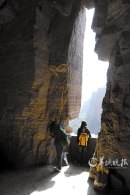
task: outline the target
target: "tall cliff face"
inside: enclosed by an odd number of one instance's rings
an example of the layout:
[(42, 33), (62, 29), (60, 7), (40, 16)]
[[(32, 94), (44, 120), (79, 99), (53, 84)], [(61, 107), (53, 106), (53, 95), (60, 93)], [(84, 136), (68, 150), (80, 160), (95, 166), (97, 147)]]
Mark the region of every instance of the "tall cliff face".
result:
[(0, 60), (1, 64), (0, 69), (0, 126), (0, 148), (2, 155), (2, 160), (5, 164), (5, 160), (17, 166), (27, 166), (42, 163), (51, 163), (55, 158), (55, 152), (52, 141), (47, 135), (47, 126), (51, 117), (56, 117), (60, 122), (67, 123), (68, 118), (77, 116), (80, 109), (81, 85), (82, 69), (83, 47), (83, 43), (85, 23), (85, 10), (83, 6), (78, 0), (64, 1), (53, 1), (39, 0), (35, 1), (31, 0), (26, 1), (14, 0), (12, 1), (4, 0), (0, 2)]
[[(96, 149), (97, 154), (99, 158), (104, 156), (106, 160), (111, 159), (112, 162), (118, 160), (119, 167), (115, 168), (117, 172), (121, 174), (125, 178), (127, 187), (130, 188), (130, 149), (129, 151), (130, 143), (130, 19), (129, 21), (130, 1), (110, 1), (112, 0), (105, 1), (96, 1), (95, 13), (92, 27), (96, 33), (97, 41), (95, 49), (100, 59), (105, 60), (109, 60), (109, 67), (107, 75), (107, 87), (106, 94), (103, 101), (103, 111), (101, 119), (101, 125), (102, 125), (97, 144)], [(123, 164), (126, 168), (121, 167), (121, 161)]]
[(101, 121), (102, 105), (102, 101), (104, 97), (106, 90), (105, 86), (104, 88), (98, 88), (97, 91), (93, 92), (91, 98), (85, 102), (81, 110), (80, 111), (79, 117), (69, 122), (69, 124), (72, 128), (75, 135), (76, 134), (77, 136), (77, 131), (80, 126), (82, 121), (84, 120), (86, 121), (89, 128), (91, 132), (91, 134), (93, 134), (97, 135), (100, 130), (101, 125)]
[[(69, 118), (67, 119), (71, 119), (71, 120), (78, 117), (79, 112), (81, 104), (81, 100), (82, 84), (82, 77), (83, 59), (83, 45), (80, 43), (83, 43), (83, 39), (85, 30), (86, 19), (85, 14), (86, 14), (86, 10), (82, 10), (79, 15), (78, 15), (74, 25), (70, 42), (68, 52), (68, 78), (67, 76), (69, 90), (68, 91), (68, 112)], [(85, 25), (82, 25), (83, 24)]]
[(124, 0), (115, 1), (109, 0), (81, 0), (83, 1), (75, 0), (57, 0), (53, 1), (41, 0), (21, 0), (0, 0), (0, 101), (0, 148), (3, 159), (12, 163), (16, 166), (25, 166), (43, 163), (49, 163), (55, 159), (55, 152), (51, 144), (51, 140), (47, 136), (47, 126), (51, 117), (57, 117), (60, 122), (65, 123), (69, 120), (77, 117), (80, 109), (81, 86), (83, 43), (83, 39), (85, 24), (85, 12), (83, 4), (89, 9), (95, 5), (95, 12), (92, 27), (96, 34), (96, 42), (95, 51), (101, 60), (109, 60), (109, 65), (107, 87), (106, 94), (103, 101), (103, 111), (101, 121), (102, 125), (97, 144), (96, 151), (99, 158), (103, 156), (112, 160), (119, 159), (126, 159), (128, 164), (127, 169), (116, 169), (124, 176), (128, 187), (130, 180), (130, 153), (129, 149), (130, 127), (130, 50), (130, 22), (129, 18), (130, 6), (130, 0)]
[(92, 93), (92, 95), (89, 106), (87, 113), (86, 119), (88, 126), (89, 127), (92, 134), (96, 134), (97, 135), (100, 130), (101, 122), (102, 105), (102, 101), (104, 97), (106, 90), (105, 86), (104, 88), (100, 88), (95, 92)]

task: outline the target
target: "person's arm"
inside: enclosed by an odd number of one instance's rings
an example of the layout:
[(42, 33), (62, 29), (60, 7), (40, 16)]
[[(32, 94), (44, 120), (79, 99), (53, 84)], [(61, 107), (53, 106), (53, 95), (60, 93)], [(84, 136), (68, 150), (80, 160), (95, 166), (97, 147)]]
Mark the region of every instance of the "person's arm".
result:
[(55, 122), (52, 122), (50, 125), (50, 136), (54, 137), (55, 130), (55, 126), (56, 126)]
[(90, 138), (91, 136), (91, 134), (89, 129), (87, 127), (87, 133), (89, 136)]
[(80, 127), (77, 132), (77, 145), (79, 143), (79, 139), (80, 131)]
[(57, 124), (56, 129), (56, 136), (60, 141), (61, 133), (60, 124)]

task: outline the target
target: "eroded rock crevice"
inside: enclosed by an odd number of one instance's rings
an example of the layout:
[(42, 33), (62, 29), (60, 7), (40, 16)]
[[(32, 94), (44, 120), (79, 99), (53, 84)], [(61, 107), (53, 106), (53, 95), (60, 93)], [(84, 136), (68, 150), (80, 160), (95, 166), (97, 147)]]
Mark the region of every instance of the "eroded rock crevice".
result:
[[(96, 20), (97, 16), (101, 16), (103, 12), (101, 9), (97, 15), (97, 11), (95, 13), (93, 24), (93, 28), (97, 35), (97, 42), (95, 48), (95, 50), (99, 57), (99, 59), (105, 60), (109, 60), (109, 66), (107, 74), (107, 85), (106, 94), (103, 100), (103, 105), (102, 103), (103, 110), (101, 120), (101, 129), (97, 143), (96, 148), (98, 159), (104, 156), (106, 160), (111, 159), (112, 162), (117, 159), (119, 164), (121, 164), (121, 160), (126, 159), (127, 163), (127, 168), (116, 169), (116, 172), (121, 174), (124, 178), (126, 183), (127, 188), (129, 188), (130, 174), (130, 154), (129, 150), (130, 126), (130, 87), (130, 58), (129, 60), (130, 52), (129, 44), (130, 38), (130, 24), (127, 19), (129, 18), (130, 2), (128, 1), (119, 1), (117, 2), (111, 1), (104, 2), (105, 6), (103, 10), (105, 10), (104, 17), (101, 22)], [(102, 3), (98, 0), (94, 10), (97, 10), (96, 7), (101, 7)]]
[(107, 75), (107, 87), (106, 94), (103, 101), (103, 110), (101, 120), (102, 127), (97, 141), (96, 150), (98, 158), (102, 156), (113, 159), (127, 159), (128, 165), (127, 169), (117, 170), (125, 178), (127, 187), (129, 187), (130, 176), (130, 154), (129, 150), (130, 128), (130, 48), (130, 22), (129, 18), (130, 6), (130, 2), (127, 0), (111, 1), (113, 0), (81, 0), (83, 1), (75, 0), (54, 0), (34, 0), (23, 1), (17, 0), (1, 0), (0, 5), (0, 86), (0, 149), (3, 157), (1, 161), (4, 165), (5, 161), (19, 167), (22, 167), (39, 164), (47, 164), (52, 163), (55, 159), (55, 151), (52, 150), (52, 143), (50, 139), (47, 135), (47, 127), (51, 117), (56, 117), (59, 121), (66, 125), (69, 120), (77, 117), (80, 109), (81, 101), (82, 72), (83, 56), (83, 44), (85, 25), (85, 6), (89, 9), (95, 6), (95, 12), (92, 25), (93, 30), (96, 32), (96, 41), (95, 50), (100, 60), (109, 61), (109, 67)]
[[(5, 159), (8, 162), (18, 167), (23, 167), (42, 163), (45, 164), (53, 161), (56, 152), (48, 148), (48, 143), (51, 141), (47, 135), (47, 130), (48, 123), (51, 117), (56, 117), (62, 123), (66, 124), (71, 114), (73, 118), (73, 113), (75, 109), (75, 104), (72, 103), (76, 100), (77, 106), (75, 117), (77, 116), (80, 108), (80, 99), (81, 93), (78, 97), (76, 90), (81, 91), (81, 81), (78, 85), (82, 72), (82, 51), (85, 23), (82, 28), (81, 26), (82, 18), (84, 22), (85, 12), (83, 5), (77, 0), (65, 1), (62, 5), (61, 1), (35, 1), (29, 0), (28, 2), (24, 1), (12, 1), (5, 1), (1, 2), (0, 19), (1, 24), (0, 55), (1, 66), (0, 69), (0, 90), (1, 94), (0, 103), (1, 107), (0, 112), (0, 126), (1, 130), (0, 135), (0, 146), (3, 157), (2, 163), (4, 164)], [(77, 31), (75, 35), (73, 48), (78, 46), (82, 49), (79, 55), (76, 50), (73, 54), (75, 60), (74, 65), (78, 70), (79, 73), (77, 79), (69, 73), (71, 68), (73, 72), (73, 64), (68, 56), (69, 52), (68, 51), (72, 44), (70, 42), (73, 30)], [(75, 95), (70, 98), (69, 94), (72, 88), (70, 88), (70, 79), (73, 84), (75, 80), (77, 81), (73, 86), (73, 90), (75, 91)], [(75, 36), (80, 37), (80, 41), (77, 42), (78, 38)], [(80, 20), (76, 22), (76, 18), (80, 18)], [(79, 30), (77, 30), (79, 25), (80, 26)], [(69, 97), (71, 100), (69, 103)]]

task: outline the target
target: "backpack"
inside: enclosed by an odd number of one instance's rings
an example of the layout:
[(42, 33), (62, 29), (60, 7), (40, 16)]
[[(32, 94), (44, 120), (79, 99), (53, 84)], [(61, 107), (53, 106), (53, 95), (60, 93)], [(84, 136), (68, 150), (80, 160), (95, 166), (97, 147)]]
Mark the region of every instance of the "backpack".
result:
[(88, 139), (88, 135), (85, 133), (81, 133), (79, 137), (79, 145), (83, 146), (87, 146)]
[(60, 138), (60, 142), (63, 147), (65, 147), (69, 146), (70, 142), (70, 141), (67, 134), (64, 129), (62, 125), (59, 125), (61, 132)]

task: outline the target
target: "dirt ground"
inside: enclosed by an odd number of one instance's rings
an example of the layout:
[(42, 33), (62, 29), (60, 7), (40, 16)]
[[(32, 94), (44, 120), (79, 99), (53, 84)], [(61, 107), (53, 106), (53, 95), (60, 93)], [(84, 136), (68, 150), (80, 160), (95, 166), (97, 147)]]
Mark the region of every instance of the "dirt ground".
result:
[[(28, 169), (20, 170), (12, 170), (1, 171), (0, 174), (0, 195), (49, 195), (53, 194), (62, 195), (70, 195), (72, 194), (77, 195), (81, 194), (86, 195), (104, 195), (107, 193), (93, 190), (93, 180), (88, 178), (89, 174), (89, 168), (85, 167), (81, 167), (75, 164), (71, 163), (67, 166), (62, 167), (62, 171), (60, 173), (53, 170), (54, 166), (50, 165), (37, 167)], [(113, 191), (112, 192), (106, 194), (117, 195), (115, 194), (120, 194), (121, 193)]]

